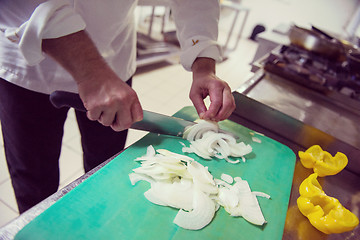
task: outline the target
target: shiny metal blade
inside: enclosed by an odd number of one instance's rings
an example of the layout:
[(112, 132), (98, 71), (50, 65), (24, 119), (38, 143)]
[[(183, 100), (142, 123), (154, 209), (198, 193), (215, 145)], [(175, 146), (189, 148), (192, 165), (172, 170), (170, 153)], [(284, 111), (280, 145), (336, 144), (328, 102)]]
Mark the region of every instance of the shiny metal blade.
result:
[(143, 120), (139, 122), (134, 123), (131, 127), (133, 129), (148, 131), (154, 133), (169, 135), (182, 137), (186, 127), (191, 126), (195, 124), (195, 122), (193, 122), (178, 118), (164, 115), (144, 110), (143, 113)]

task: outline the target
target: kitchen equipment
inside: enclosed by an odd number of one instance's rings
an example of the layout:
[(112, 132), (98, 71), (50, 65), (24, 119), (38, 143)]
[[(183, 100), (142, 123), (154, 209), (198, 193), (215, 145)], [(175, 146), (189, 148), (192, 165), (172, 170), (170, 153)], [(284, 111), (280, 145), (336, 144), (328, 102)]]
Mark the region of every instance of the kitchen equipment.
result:
[(352, 43), (344, 39), (340, 39), (319, 28), (314, 26), (312, 26), (312, 30), (323, 35), (324, 36), (328, 39), (332, 41), (338, 42), (343, 48), (345, 53), (346, 54), (352, 52), (358, 51), (358, 47)]
[[(215, 178), (220, 178), (222, 173), (239, 176), (248, 181), (252, 191), (261, 191), (270, 194), (272, 199), (257, 198), (268, 223), (262, 227), (253, 225), (241, 218), (233, 218), (221, 208), (211, 223), (203, 229), (198, 231), (183, 230), (172, 223), (177, 211), (171, 208), (155, 205), (146, 200), (143, 194), (149, 187), (148, 183), (140, 182), (136, 186), (131, 185), (128, 176), (132, 169), (140, 166), (132, 160), (146, 153), (146, 147), (151, 143), (155, 149), (163, 148), (182, 154), (180, 141), (187, 145), (189, 141), (150, 133), (120, 154), (97, 172), (59, 200), (20, 231), (15, 239), (160, 239), (281, 239), (282, 237), (292, 181), (295, 162), (295, 154), (287, 147), (265, 136), (255, 134), (262, 143), (252, 142), (253, 131), (231, 121), (227, 120), (220, 123), (222, 128), (235, 133), (240, 136), (241, 140), (252, 145), (253, 151), (247, 158), (246, 162), (233, 165), (222, 160), (203, 160), (193, 154), (188, 154), (202, 164), (207, 166)], [(186, 119), (191, 121), (197, 119), (197, 113), (193, 107), (187, 107), (176, 113), (175, 117)]]
[(329, 36), (318, 32), (319, 31), (314, 31), (293, 25), (290, 29), (289, 34), (290, 43), (306, 50), (326, 57), (332, 60), (341, 61), (345, 60), (345, 51), (341, 43), (334, 39), (329, 39)]
[(348, 63), (344, 64), (342, 62), (332, 61), (327, 58), (293, 45), (286, 46), (284, 45), (274, 50), (263, 60), (261, 64), (266, 71), (283, 77), (288, 80), (313, 90), (320, 94), (334, 104), (353, 112), (360, 114), (360, 80), (359, 76), (354, 74), (349, 68)]

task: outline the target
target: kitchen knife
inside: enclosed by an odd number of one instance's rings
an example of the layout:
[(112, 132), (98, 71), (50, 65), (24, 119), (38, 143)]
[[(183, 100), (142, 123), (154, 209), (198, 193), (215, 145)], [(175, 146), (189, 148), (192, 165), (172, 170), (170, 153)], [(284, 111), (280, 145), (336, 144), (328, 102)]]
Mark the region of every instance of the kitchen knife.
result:
[[(197, 123), (174, 117), (164, 115), (145, 110), (143, 110), (143, 120), (135, 123), (129, 128), (140, 130), (161, 134), (182, 137), (186, 127), (189, 127)], [(55, 91), (50, 94), (50, 101), (56, 108), (67, 107), (72, 107), (77, 110), (85, 112), (87, 111), (83, 104), (83, 103), (78, 94), (64, 91)], [(235, 139), (239, 139), (238, 136), (230, 132), (220, 129), (219, 128), (219, 132), (227, 134), (234, 137)]]
[[(140, 130), (161, 134), (182, 137), (186, 127), (196, 124), (195, 122), (189, 121), (182, 119), (164, 115), (144, 110), (143, 113), (143, 120), (135, 123), (129, 128)], [(56, 91), (50, 94), (50, 100), (53, 105), (57, 108), (66, 107), (72, 107), (77, 110), (85, 112), (87, 111), (83, 104), (83, 103), (78, 94), (69, 92), (61, 91)]]

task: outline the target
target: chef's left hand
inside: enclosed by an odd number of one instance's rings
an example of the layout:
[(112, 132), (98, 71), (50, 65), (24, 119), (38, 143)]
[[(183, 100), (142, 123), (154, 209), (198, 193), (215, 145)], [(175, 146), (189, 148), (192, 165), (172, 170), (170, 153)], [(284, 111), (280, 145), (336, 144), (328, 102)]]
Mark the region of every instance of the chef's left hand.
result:
[[(190, 97), (201, 119), (211, 120), (216, 121), (221, 121), (227, 119), (232, 113), (235, 109), (235, 102), (229, 86), (226, 82), (217, 77), (215, 73), (215, 60), (208, 58), (197, 58), (194, 62), (192, 66), (193, 77), (193, 81), (190, 92)], [(210, 105), (208, 110), (205, 105), (204, 100), (208, 95), (210, 98)]]

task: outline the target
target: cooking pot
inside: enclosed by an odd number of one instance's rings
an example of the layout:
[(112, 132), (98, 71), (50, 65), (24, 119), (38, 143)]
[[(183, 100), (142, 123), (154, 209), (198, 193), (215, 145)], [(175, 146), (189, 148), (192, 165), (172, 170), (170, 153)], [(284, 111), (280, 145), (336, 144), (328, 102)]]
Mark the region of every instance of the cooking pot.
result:
[(332, 60), (341, 61), (346, 61), (346, 55), (345, 50), (341, 42), (335, 39), (334, 38), (330, 39), (323, 34), (319, 33), (319, 32), (303, 28), (293, 25), (290, 29), (289, 33), (289, 37), (291, 44), (315, 53), (326, 57)]

